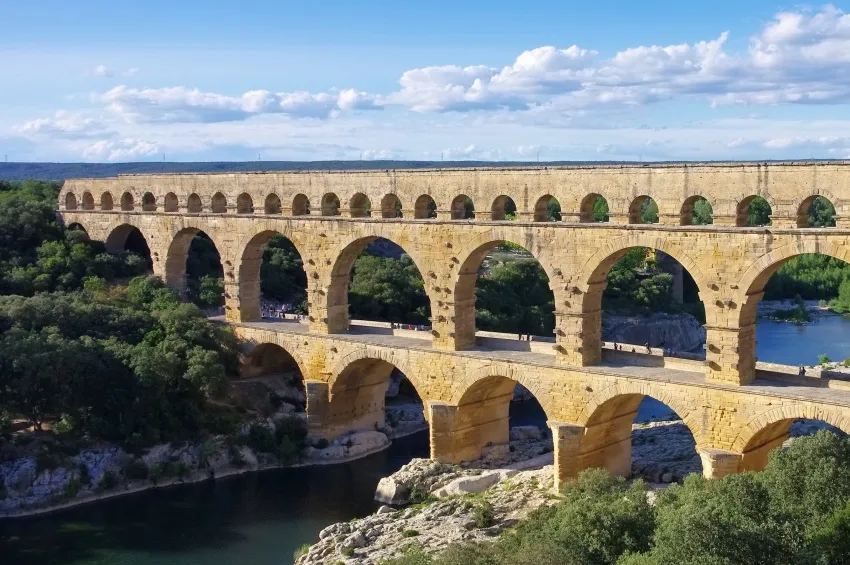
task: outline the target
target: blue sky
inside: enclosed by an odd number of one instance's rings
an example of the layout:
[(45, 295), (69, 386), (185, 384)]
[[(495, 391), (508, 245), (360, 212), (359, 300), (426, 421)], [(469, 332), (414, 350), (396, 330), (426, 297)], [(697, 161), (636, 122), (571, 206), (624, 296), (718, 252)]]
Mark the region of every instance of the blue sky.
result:
[(214, 2), (51, 2), (8, 2), (1, 12), (6, 23), (0, 44), (0, 151), (12, 161), (46, 161), (224, 160), (303, 160), (372, 158), (534, 160), (604, 160), (850, 158), (850, 17), (842, 3), (807, 5), (759, 1), (537, 2), (527, 4), (490, 2), (253, 2), (249, 4)]

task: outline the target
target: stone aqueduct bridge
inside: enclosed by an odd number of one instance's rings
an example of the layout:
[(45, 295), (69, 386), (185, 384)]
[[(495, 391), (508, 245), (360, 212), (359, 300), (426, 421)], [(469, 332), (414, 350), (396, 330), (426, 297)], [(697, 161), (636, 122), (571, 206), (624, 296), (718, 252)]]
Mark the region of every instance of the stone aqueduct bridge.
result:
[[(216, 244), (224, 267), (226, 320), (253, 346), (245, 370), (255, 372), (280, 361), (280, 346), (296, 361), (306, 380), (310, 426), (329, 435), (370, 427), (383, 419), (383, 394), (393, 365), (409, 378), (425, 402), (433, 457), (455, 461), (477, 457), (486, 445), (507, 442), (507, 407), (516, 381), (530, 389), (546, 411), (555, 439), (558, 478), (565, 480), (587, 466), (603, 466), (615, 472), (629, 473), (631, 421), (644, 394), (663, 401), (676, 411), (692, 431), (709, 477), (764, 466), (767, 451), (783, 441), (794, 418), (818, 418), (850, 432), (850, 389), (838, 380), (789, 377), (781, 379), (755, 367), (755, 311), (767, 279), (787, 260), (802, 253), (822, 253), (850, 262), (850, 165), (838, 163), (738, 164), (636, 166), (155, 175), (67, 180), (60, 194), (60, 212), (66, 224), (80, 224), (92, 238), (104, 240), (110, 250), (121, 250), (134, 227), (142, 232), (151, 251), (154, 272), (179, 291), (185, 288), (186, 259), (191, 239), (203, 230)], [(677, 259), (693, 276), (706, 309), (707, 359), (701, 362), (602, 351), (601, 300), (608, 269), (633, 247), (652, 247)], [(546, 271), (555, 300), (556, 324), (554, 340), (525, 342), (476, 336), (474, 288), (478, 270), (486, 254), (502, 241), (519, 244), (531, 252)], [(422, 274), (432, 313), (432, 332), (413, 335), (349, 325), (347, 293), (350, 269), (365, 246), (381, 236), (407, 251)], [(262, 321), (260, 317), (260, 267), (265, 244), (277, 233), (289, 238), (301, 254), (307, 274), (309, 324)], [(837, 228), (804, 228), (807, 209), (818, 195), (828, 198), (837, 209)], [(772, 227), (745, 228), (747, 206), (755, 196), (763, 196), (772, 207)], [(713, 207), (714, 225), (689, 225), (695, 199), (705, 197)], [(659, 206), (660, 224), (638, 225), (641, 205), (651, 196)], [(598, 194), (608, 200), (611, 222), (592, 224), (592, 204)], [(558, 199), (565, 222), (545, 222), (548, 201)], [(504, 221), (507, 198), (516, 203), (518, 221)], [(476, 219), (462, 219), (466, 197), (474, 202)]]

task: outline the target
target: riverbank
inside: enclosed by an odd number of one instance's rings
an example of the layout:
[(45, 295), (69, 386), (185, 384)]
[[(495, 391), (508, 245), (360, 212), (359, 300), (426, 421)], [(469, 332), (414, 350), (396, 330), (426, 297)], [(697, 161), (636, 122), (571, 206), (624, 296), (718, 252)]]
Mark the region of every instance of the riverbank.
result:
[[(0, 463), (0, 520), (45, 514), (149, 490), (170, 488), (182, 485), (222, 479), (243, 474), (284, 468), (342, 464), (366, 457), (389, 448), (393, 440), (417, 433), (427, 428), (421, 405), (402, 404), (387, 407), (387, 424), (381, 431), (362, 431), (343, 435), (328, 443), (314, 438), (304, 450), (298, 463), (282, 462), (270, 453), (261, 452), (241, 443), (250, 432), (250, 425), (243, 426), (239, 437), (215, 436), (202, 443), (178, 445), (166, 444), (154, 446), (139, 457), (115, 446), (106, 445), (84, 450), (58, 464), (38, 454)], [(262, 421), (265, 426), (274, 426), (274, 418)], [(280, 417), (290, 417), (289, 412)]]
[[(376, 500), (385, 504), (369, 517), (329, 525), (320, 532), (318, 541), (296, 555), (296, 565), (376, 565), (415, 549), (428, 554), (438, 554), (454, 543), (491, 541), (541, 507), (558, 503), (559, 495), (553, 491), (554, 470), (550, 436), (532, 425), (512, 428), (510, 444), (487, 450), (482, 459), (461, 465), (448, 465), (425, 459), (415, 459), (395, 473), (381, 480), (376, 490)], [(693, 437), (682, 421), (669, 416), (633, 425), (632, 476), (644, 479), (648, 483), (651, 502), (658, 490), (682, 481), (689, 474), (701, 472), (702, 467)], [(786, 446), (799, 437), (830, 426), (818, 422), (800, 421), (793, 425)]]

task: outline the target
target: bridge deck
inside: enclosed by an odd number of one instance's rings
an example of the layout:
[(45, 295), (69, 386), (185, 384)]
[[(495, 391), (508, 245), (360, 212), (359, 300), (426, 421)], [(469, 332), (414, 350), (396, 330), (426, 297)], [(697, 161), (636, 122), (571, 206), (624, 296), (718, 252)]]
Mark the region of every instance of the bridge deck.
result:
[[(313, 335), (317, 338), (354, 342), (389, 347), (398, 347), (427, 351), (438, 351), (447, 355), (466, 356), (530, 365), (551, 367), (659, 382), (667, 382), (701, 387), (739, 391), (766, 396), (788, 398), (840, 406), (850, 406), (850, 384), (828, 379), (803, 378), (774, 371), (759, 370), (753, 383), (741, 386), (732, 385), (707, 380), (699, 364), (692, 361), (693, 370), (660, 366), (664, 359), (656, 355), (641, 353), (607, 351), (601, 364), (585, 367), (566, 366), (556, 363), (555, 355), (536, 351), (501, 348), (490, 345), (481, 345), (472, 350), (458, 351), (435, 350), (431, 345), (430, 334), (426, 332), (404, 331), (405, 335), (395, 335), (391, 328), (353, 324), (349, 332), (341, 334), (311, 334), (307, 325), (296, 320), (286, 319), (267, 319), (250, 322), (227, 322), (224, 316), (210, 316), (211, 320), (219, 323), (277, 332)], [(530, 342), (521, 342), (513, 340), (502, 340), (510, 347), (516, 348), (520, 343), (530, 347)], [(500, 341), (491, 338), (483, 341), (494, 342)], [(418, 334), (423, 337), (410, 337)]]

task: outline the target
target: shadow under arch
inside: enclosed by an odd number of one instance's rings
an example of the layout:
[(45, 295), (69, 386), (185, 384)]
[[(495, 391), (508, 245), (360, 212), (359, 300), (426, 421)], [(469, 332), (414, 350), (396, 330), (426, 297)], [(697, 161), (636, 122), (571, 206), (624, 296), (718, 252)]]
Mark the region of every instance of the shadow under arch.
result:
[(388, 193), (381, 199), (381, 218), (403, 218), (403, 209), (401, 201), (396, 194)]
[(547, 256), (538, 256), (521, 243), (509, 237), (500, 237), (509, 233), (496, 230), (481, 235), (471, 241), (458, 255), (460, 259), (460, 265), (455, 279), (453, 291), (455, 308), (454, 312), (455, 324), (455, 346), (459, 349), (470, 349), (476, 345), (476, 298), (475, 293), (480, 270), (485, 258), (500, 245), (509, 243), (520, 247), (529, 254), (529, 260), (535, 261), (543, 270), (549, 282), (549, 287), (553, 294), (556, 313), (559, 302), (557, 290), (552, 287), (551, 282), (555, 276), (555, 272)]
[[(422, 396), (423, 384), (418, 382), (412, 374), (397, 365), (391, 354), (373, 354), (363, 349), (350, 354), (337, 363), (327, 384), (327, 402), (323, 407), (318, 403), (313, 404), (317, 408), (311, 412), (308, 404), (308, 419), (311, 429), (330, 439), (349, 432), (358, 431), (370, 431), (387, 428), (388, 424), (386, 416), (386, 397), (394, 371), (400, 371), (407, 379), (421, 402)], [(421, 422), (425, 421), (424, 410)]]
[(254, 206), (253, 199), (250, 194), (246, 193), (240, 193), (237, 198), (237, 214), (254, 214)]
[(164, 212), (179, 212), (179, 201), (177, 196), (174, 192), (170, 192), (165, 195), (164, 200)]
[(662, 252), (674, 259), (693, 280), (697, 290), (697, 300), (704, 304), (707, 319), (712, 305), (706, 298), (710, 295), (706, 291), (708, 287), (708, 280), (694, 260), (677, 246), (668, 243), (665, 238), (635, 232), (626, 236), (615, 239), (598, 250), (584, 265), (579, 271), (579, 286), (577, 286), (577, 301), (580, 305), (581, 321), (580, 337), (581, 341), (580, 352), (582, 364), (587, 365), (597, 364), (602, 360), (601, 337), (602, 300), (607, 283), (607, 276), (616, 263), (630, 251), (636, 248), (645, 248)]
[[(688, 407), (676, 402), (672, 396), (655, 392), (648, 384), (632, 387), (615, 385), (599, 393), (587, 404), (584, 433), (581, 437), (577, 455), (577, 469), (602, 468), (616, 476), (631, 477), (634, 470), (655, 482), (660, 482), (657, 477), (664, 472), (670, 472), (677, 480), (683, 477), (676, 475), (700, 472), (702, 468), (697, 449), (701, 431), (694, 426), (699, 422), (688, 412)], [(633, 439), (639, 433), (648, 435), (654, 441), (653, 427), (640, 430), (633, 429), (641, 408), (647, 406), (647, 399), (666, 405), (674, 413), (665, 419), (665, 435), (674, 432), (690, 440), (691, 446), (673, 452), (640, 454), (637, 447), (633, 448)], [(633, 470), (633, 457), (640, 460)], [(674, 464), (678, 470), (674, 472), (668, 467)], [(683, 464), (683, 459), (689, 455), (691, 459)]]
[(291, 212), (293, 216), (308, 215), (310, 214), (310, 204), (309, 200), (307, 196), (303, 194), (298, 194), (293, 198), (292, 205), (292, 212)]
[(100, 209), (104, 211), (112, 211), (114, 206), (112, 194), (108, 192), (105, 192), (101, 195), (100, 204)]
[(82, 206), (83, 210), (94, 210), (95, 206), (94, 199), (90, 192), (87, 191), (83, 193), (82, 202)]
[(64, 205), (66, 210), (76, 210), (78, 206), (77, 198), (76, 198), (75, 194), (71, 192), (67, 192), (64, 201)]
[[(267, 246), (274, 237), (281, 236), (290, 242), (301, 259), (303, 264), (303, 254), (300, 242), (295, 240), (290, 232), (274, 230), (264, 230), (251, 235), (240, 243), (241, 252), (239, 256), (238, 275), (239, 301), (239, 320), (244, 322), (259, 320), (262, 316), (262, 281), (261, 274), (264, 254)], [(306, 267), (303, 271), (307, 281)]]
[(561, 211), (560, 203), (556, 197), (549, 194), (547, 194), (542, 196), (536, 201), (534, 209), (534, 216), (533, 220), (536, 222), (561, 221)]
[(461, 194), (454, 198), (451, 204), (451, 220), (475, 219), (475, 208), (472, 199), (464, 194)]
[(547, 420), (551, 419), (551, 409), (544, 403), (545, 397), (540, 395), (533, 384), (514, 372), (508, 364), (496, 364), (482, 368), (468, 377), (453, 390), (451, 414), (448, 418), (432, 418), (432, 449), (443, 458), (456, 462), (477, 460), (490, 446), (503, 446), (509, 443), (511, 436), (511, 403), (514, 399), (517, 385), (522, 385), (529, 391)]
[(256, 379), (260, 378), (270, 382), (266, 385), (272, 387), (276, 390), (276, 398), (282, 400), (291, 405), (299, 412), (304, 412), (307, 407), (307, 401), (304, 374), (304, 363), (298, 356), (285, 347), (276, 343), (267, 342), (255, 344), (244, 356), (240, 367), (242, 379)]
[(739, 471), (758, 471), (763, 470), (767, 463), (770, 451), (781, 446), (788, 438), (793, 424), (799, 420), (816, 420), (830, 425), (846, 434), (850, 434), (850, 421), (839, 413), (819, 406), (811, 406), (787, 405), (774, 408), (758, 416), (749, 422), (741, 431), (735, 439), (732, 447), (734, 451), (742, 454), (739, 466)]
[(272, 193), (266, 197), (264, 205), (264, 213), (270, 215), (276, 215), (281, 213), (281, 200), (276, 194)]
[(145, 192), (142, 198), (142, 211), (157, 211), (157, 206), (156, 197), (150, 192)]
[(491, 220), (496, 221), (503, 221), (507, 219), (510, 214), (515, 216), (517, 208), (515, 203), (511, 197), (504, 195), (499, 195), (494, 201), (491, 208)]
[(415, 202), (414, 209), (414, 217), (417, 219), (432, 219), (437, 217), (437, 206), (435, 201), (429, 194), (424, 194), (419, 196)]
[(654, 199), (648, 195), (640, 195), (633, 199), (628, 210), (628, 224), (651, 224), (658, 223), (658, 206)]
[[(369, 245), (380, 239), (386, 240), (403, 251), (411, 260), (424, 281), (422, 264), (417, 257), (391, 238), (381, 235), (354, 236), (339, 246), (332, 255), (334, 257), (327, 289), (324, 297), (326, 309), (327, 328), (329, 333), (342, 333), (348, 330), (350, 325), (349, 308), (349, 287), (352, 268), (357, 260)], [(426, 284), (424, 290), (428, 299), (429, 311), (431, 307), (431, 297)]]
[(145, 258), (150, 267), (153, 263), (153, 259), (150, 248), (148, 239), (142, 231), (136, 226), (126, 223), (121, 223), (110, 228), (105, 239), (105, 246), (108, 253), (119, 254), (126, 251), (138, 254)]
[(367, 195), (363, 193), (355, 193), (349, 201), (349, 213), (350, 217), (369, 217), (372, 215), (371, 208), (371, 202)]

